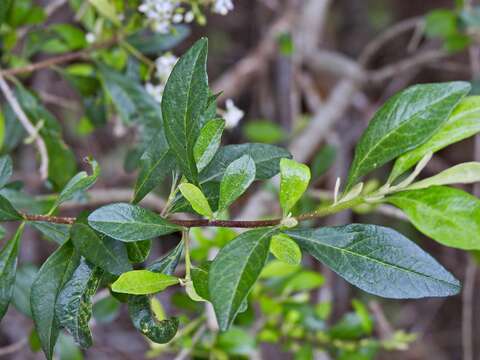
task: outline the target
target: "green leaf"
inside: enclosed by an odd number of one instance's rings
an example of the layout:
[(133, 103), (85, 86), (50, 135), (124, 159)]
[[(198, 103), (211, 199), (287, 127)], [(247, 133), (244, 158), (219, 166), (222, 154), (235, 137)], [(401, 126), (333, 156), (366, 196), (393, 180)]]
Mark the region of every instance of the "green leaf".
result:
[(331, 227), (325, 227), (317, 229), (297, 229), (285, 231), (287, 235), (294, 239), (302, 248), (352, 284), (369, 293), (388, 298), (416, 298), (456, 295), (460, 290), (460, 283), (434, 259), (415, 244), (396, 231), (381, 226), (358, 224), (352, 224), (347, 226)]
[(289, 278), (284, 287), (283, 293), (288, 294), (293, 292), (308, 291), (321, 287), (325, 283), (325, 279), (323, 275), (312, 271), (301, 271)]
[(128, 37), (127, 41), (130, 44), (140, 52), (146, 55), (151, 55), (158, 56), (163, 52), (172, 49), (182, 42), (190, 33), (189, 27), (184, 25), (175, 25), (170, 33), (166, 34), (160, 33), (153, 33), (147, 29), (143, 29), (136, 33)]
[(288, 215), (288, 214), (292, 208), (301, 197), (307, 188), (311, 177), (310, 169), (305, 165), (286, 158), (280, 160), (280, 172), (281, 176), (279, 197), (284, 216)]
[(7, 19), (7, 18), (10, 8), (14, 1), (15, 0), (5, 0), (0, 2), (0, 27)]
[(190, 182), (196, 184), (198, 175), (194, 157), (194, 146), (200, 131), (200, 118), (207, 104), (208, 96), (208, 79), (206, 69), (208, 40), (204, 38), (197, 41), (178, 61), (174, 67), (165, 86), (161, 105), (166, 137), (171, 148), (183, 173)]
[(16, 309), (28, 317), (32, 317), (31, 313), (30, 298), (30, 293), (32, 285), (37, 273), (38, 269), (36, 266), (30, 264), (26, 264), (19, 267), (16, 272), (15, 285), (12, 300), (12, 302)]
[(112, 285), (112, 290), (119, 293), (124, 293), (136, 295), (140, 295), (153, 294), (162, 291), (168, 287), (179, 283), (178, 278), (173, 276), (147, 270), (134, 270), (122, 274)]
[(428, 141), (416, 148), (402, 155), (396, 160), (392, 171), (389, 177), (390, 183), (412, 167), (425, 156), (428, 152), (436, 152), (451, 144), (458, 142), (474, 135), (480, 131), (480, 96), (469, 96), (461, 101), (452, 112), (447, 121)]
[(168, 253), (168, 254), (152, 263), (146, 268), (150, 271), (155, 272), (160, 272), (169, 275), (173, 274), (182, 256), (183, 250), (184, 248), (183, 241), (180, 241), (178, 245)]
[(249, 143), (238, 145), (230, 145), (224, 146), (219, 149), (210, 163), (200, 174), (200, 183), (204, 184), (211, 181), (221, 181), (223, 175), (228, 165), (237, 159), (245, 155), (249, 155), (254, 160), (256, 169), (256, 180), (265, 180), (270, 178), (279, 173), (279, 164), (281, 158), (291, 158), (290, 153), (285, 149), (274, 145)]
[(120, 22), (118, 16), (116, 12), (115, 5), (109, 0), (88, 0), (96, 9), (100, 14), (109, 20), (114, 24), (117, 26), (120, 26)]
[(229, 164), (226, 169), (220, 184), (220, 191), (218, 209), (220, 211), (227, 208), (238, 198), (245, 192), (255, 179), (256, 169), (254, 160), (249, 155), (245, 155)]
[(188, 183), (183, 183), (179, 185), (179, 189), (182, 194), (188, 201), (196, 212), (208, 218), (213, 218), (213, 213), (207, 200), (201, 190), (196, 186), (192, 184)]
[(79, 257), (75, 254), (73, 245), (68, 241), (55, 251), (42, 266), (39, 271), (35, 280), (32, 285), (30, 298), (33, 321), (45, 354), (47, 359), (52, 360), (53, 352), (59, 333), (60, 325), (55, 315), (55, 306), (59, 294), (64, 285), (71, 277), (79, 262)]
[(336, 159), (337, 153), (337, 149), (334, 145), (327, 144), (317, 153), (312, 161), (311, 165), (312, 179), (317, 179), (321, 176), (325, 174), (331, 167)]
[(200, 173), (210, 162), (219, 148), (221, 142), (221, 138), (225, 125), (225, 120), (221, 119), (212, 119), (207, 122), (202, 128), (199, 135), (197, 140), (194, 146), (194, 158), (197, 165), (197, 169)]
[(72, 242), (79, 254), (86, 258), (90, 262), (111, 274), (119, 275), (124, 272), (132, 270), (132, 267), (129, 261), (126, 249), (125, 244), (98, 233), (85, 224), (77, 222), (72, 227), (70, 233)]
[(475, 197), (461, 190), (442, 186), (435, 186), (424, 189), (399, 192), (386, 198), (387, 201), (403, 210), (416, 228), (421, 232), (444, 245), (467, 250), (474, 249), (480, 249), (480, 223), (478, 220), (480, 217), (480, 201)]
[(0, 221), (10, 221), (21, 220), (23, 219), (21, 215), (16, 211), (8, 200), (2, 196), (0, 196)]
[(118, 203), (105, 206), (98, 209), (91, 213), (88, 218), (89, 225), (96, 230), (115, 239), (126, 242), (130, 242), (150, 239), (159, 236), (169, 234), (176, 231), (179, 231), (179, 227), (170, 223), (158, 215), (151, 211), (138, 206), (125, 203)]
[(7, 310), (13, 293), (14, 288), (17, 264), (17, 258), (20, 239), (22, 235), (24, 226), (22, 224), (18, 229), (15, 234), (5, 245), (0, 251), (0, 322)]
[(285, 263), (292, 265), (299, 265), (301, 262), (302, 254), (300, 249), (296, 242), (287, 236), (283, 234), (277, 234), (272, 237), (270, 245), (270, 252), (279, 260)]
[(428, 13), (425, 20), (425, 32), (428, 37), (437, 37), (446, 38), (453, 34), (455, 34), (458, 32), (457, 27), (457, 19), (456, 15), (453, 11), (444, 9), (437, 9)]
[(102, 299), (94, 303), (92, 312), (95, 320), (96, 321), (101, 324), (105, 324), (110, 323), (118, 317), (121, 303), (116, 299), (112, 295)]
[(414, 190), (426, 188), (432, 186), (436, 186), (454, 184), (466, 184), (478, 182), (480, 181), (480, 162), (469, 162), (465, 163), (459, 164), (443, 171), (436, 175), (413, 183), (406, 188), (406, 190)]
[(92, 168), (92, 175), (89, 175), (84, 171), (77, 173), (65, 186), (59, 195), (54, 206), (57, 207), (61, 204), (72, 199), (80, 193), (85, 191), (89, 189), (96, 181), (100, 173), (100, 168), (95, 160), (87, 159)]
[(398, 93), (392, 97), (378, 110), (360, 139), (356, 148), (347, 183), (346, 190), (355, 185), (359, 178), (404, 153), (415, 148), (424, 143), (447, 121), (448, 117), (455, 106), (470, 90), (471, 86), (465, 82), (449, 82), (451, 83), (425, 84), (412, 86)]
[(246, 123), (243, 127), (244, 136), (246, 137), (248, 141), (264, 143), (271, 144), (278, 143), (286, 139), (287, 135), (280, 125), (276, 123), (270, 121), (264, 120), (259, 120), (255, 121), (250, 121)]
[(152, 312), (149, 299), (147, 296), (129, 296), (128, 303), (128, 311), (134, 325), (140, 332), (151, 340), (156, 343), (163, 344), (168, 343), (176, 335), (178, 328), (178, 319), (174, 318), (160, 321), (156, 321), (155, 317)]
[(151, 191), (163, 181), (165, 177), (172, 173), (176, 167), (175, 157), (169, 149), (166, 139), (162, 131), (158, 135), (147, 148), (140, 159), (140, 171), (135, 185), (133, 203), (138, 203)]
[(126, 246), (127, 251), (130, 262), (135, 263), (140, 263), (146, 260), (146, 259), (150, 253), (152, 242), (151, 240), (145, 240), (141, 241), (127, 243)]
[(216, 316), (221, 330), (225, 331), (229, 328), (239, 311), (242, 303), (244, 302), (263, 268), (267, 259), (269, 250), (270, 240), (275, 231), (271, 229), (256, 229), (243, 233), (233, 240), (220, 250), (210, 267), (208, 283), (211, 301), (215, 310)]
[(198, 295), (205, 300), (209, 300), (210, 298), (208, 283), (209, 273), (211, 262), (207, 261), (202, 264), (198, 267), (192, 267), (191, 272), (191, 279), (195, 290)]
[(9, 155), (4, 155), (0, 157), (0, 188), (3, 188), (6, 184), (10, 178), (13, 172), (13, 170), (12, 161)]
[(92, 336), (89, 328), (88, 323), (92, 315), (92, 297), (96, 292), (100, 282), (103, 270), (90, 264), (82, 257), (79, 265), (75, 270), (71, 278), (62, 289), (58, 296), (55, 308), (55, 315), (61, 327), (65, 328), (79, 345), (84, 348), (89, 348), (92, 344)]
[(69, 239), (71, 226), (64, 224), (59, 224), (48, 222), (36, 221), (34, 222), (28, 222), (28, 225), (30, 225), (42, 233), (43, 236), (49, 240), (53, 241), (60, 245), (64, 243)]

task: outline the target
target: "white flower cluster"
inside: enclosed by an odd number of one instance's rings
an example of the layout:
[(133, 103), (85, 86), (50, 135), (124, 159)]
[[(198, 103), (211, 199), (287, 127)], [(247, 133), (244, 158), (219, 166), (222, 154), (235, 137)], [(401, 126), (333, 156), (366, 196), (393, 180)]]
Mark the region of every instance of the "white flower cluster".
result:
[(156, 59), (155, 63), (156, 65), (156, 71), (155, 76), (158, 81), (156, 85), (148, 81), (145, 86), (146, 91), (158, 102), (161, 102), (162, 97), (164, 90), (165, 85), (172, 70), (174, 66), (178, 59), (176, 56), (170, 53), (167, 53), (162, 56)]
[(225, 104), (226, 108), (221, 114), (225, 120), (225, 127), (231, 129), (237, 126), (240, 121), (244, 116), (244, 111), (243, 111), (237, 107), (231, 99), (227, 99)]
[[(190, 23), (196, 18), (192, 10), (187, 11), (183, 5), (188, 5), (188, 1), (176, 0), (143, 0), (142, 4), (139, 6), (138, 10), (144, 14), (155, 32), (162, 33), (168, 33), (171, 29), (172, 24), (184, 23)], [(211, 0), (207, 2), (212, 1), (212, 11), (218, 14), (225, 15), (234, 9), (233, 0)]]
[(167, 33), (170, 31), (172, 23), (179, 23), (184, 22), (188, 23), (194, 21), (194, 15), (192, 11), (186, 11), (181, 6), (181, 0), (143, 0), (142, 4), (138, 8), (140, 12), (144, 13), (155, 32), (162, 33)]

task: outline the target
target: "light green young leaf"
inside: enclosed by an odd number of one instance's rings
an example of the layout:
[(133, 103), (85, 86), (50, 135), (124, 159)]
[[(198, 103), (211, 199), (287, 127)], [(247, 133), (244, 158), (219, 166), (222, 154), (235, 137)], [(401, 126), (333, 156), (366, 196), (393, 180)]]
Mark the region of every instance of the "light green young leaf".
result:
[(460, 291), (460, 283), (453, 276), (429, 255), (414, 243), (392, 229), (373, 225), (353, 224), (345, 226), (326, 227), (315, 229), (295, 229), (284, 232), (299, 244), (301, 248), (326, 265), (349, 282), (367, 292), (387, 298), (416, 298), (454, 295)]
[(211, 265), (208, 280), (210, 299), (213, 305), (221, 331), (226, 331), (230, 326), (235, 318), (262, 270), (268, 257), (271, 236), (274, 234), (275, 230), (269, 229), (256, 229), (243, 233), (222, 248)]
[(292, 208), (301, 197), (307, 188), (311, 177), (310, 169), (305, 165), (289, 159), (284, 158), (280, 160), (280, 178), (281, 176), (280, 185), (280, 203), (285, 217), (288, 214)]
[(279, 260), (285, 263), (292, 265), (298, 265), (301, 263), (302, 255), (301, 251), (297, 243), (287, 236), (283, 234), (277, 234), (272, 237), (270, 245), (270, 252)]
[(219, 197), (218, 212), (229, 207), (234, 201), (244, 193), (255, 179), (256, 168), (254, 160), (249, 155), (245, 155), (240, 158), (232, 162), (226, 169), (220, 185), (220, 193)]
[(207, 200), (201, 190), (196, 186), (192, 184), (188, 183), (183, 183), (179, 185), (179, 189), (182, 194), (189, 202), (194, 210), (198, 213), (208, 218), (212, 218), (213, 213)]
[(184, 175), (190, 183), (198, 184), (198, 174), (194, 156), (194, 145), (197, 140), (201, 128), (200, 119), (206, 107), (209, 93), (206, 66), (208, 47), (208, 42), (206, 38), (202, 38), (195, 43), (178, 61), (174, 67), (165, 86), (161, 104), (165, 133), (168, 142)]
[(356, 148), (346, 187), (347, 191), (356, 184), (359, 178), (410, 150), (414, 149), (431, 138), (447, 120), (451, 112), (457, 104), (470, 90), (471, 86), (466, 82), (449, 82), (451, 83), (425, 84), (412, 86), (398, 93), (389, 99), (377, 112), (362, 136)]
[(31, 304), (32, 316), (42, 347), (47, 359), (51, 360), (53, 356), (53, 352), (59, 333), (60, 325), (55, 314), (55, 307), (58, 296), (65, 283), (70, 279), (79, 262), (79, 258), (76, 254), (73, 246), (69, 240), (50, 256), (40, 269), (35, 280), (32, 285), (30, 298)]
[(147, 270), (134, 270), (122, 274), (112, 285), (112, 290), (116, 292), (137, 295), (142, 295), (153, 294), (162, 291), (168, 287), (179, 283), (178, 278), (173, 276)]
[(91, 227), (100, 232), (115, 239), (126, 242), (145, 240), (181, 230), (178, 226), (170, 223), (158, 215), (151, 211), (138, 206), (125, 203), (118, 203), (105, 206), (98, 209), (91, 213), (88, 218), (88, 222)]
[(119, 275), (124, 272), (132, 270), (132, 267), (129, 261), (125, 244), (102, 234), (97, 233), (86, 224), (77, 222), (72, 227), (70, 231), (71, 240), (77, 251), (90, 262), (99, 267), (112, 274)]
[(11, 204), (7, 199), (0, 195), (0, 221), (12, 221), (19, 220), (23, 219), (21, 215), (15, 210)]
[(225, 120), (221, 119), (212, 119), (207, 122), (203, 127), (200, 132), (199, 136), (195, 144), (194, 149), (194, 156), (198, 171), (202, 171), (210, 162), (219, 148), (221, 142), (221, 138), (225, 125)]
[(468, 250), (475, 249), (480, 249), (480, 208), (480, 201), (475, 197), (461, 190), (442, 186), (434, 186), (419, 190), (402, 191), (386, 198), (387, 201), (403, 210), (416, 228), (422, 233), (446, 246)]
[(428, 141), (416, 148), (402, 155), (396, 160), (389, 178), (390, 183), (412, 167), (429, 152), (435, 153), (447, 146), (465, 139), (474, 135), (480, 131), (480, 96), (469, 96), (461, 101), (455, 108), (444, 125)]
[(436, 186), (454, 184), (466, 184), (478, 182), (480, 181), (480, 162), (468, 162), (466, 163), (459, 164), (443, 171), (438, 174), (433, 176), (416, 182), (407, 187), (406, 190), (414, 190), (426, 188), (432, 186)]
[(325, 279), (323, 275), (319, 273), (307, 270), (303, 270), (289, 278), (287, 282), (285, 283), (283, 293), (288, 294), (294, 292), (305, 291), (309, 291), (321, 287), (325, 283)]
[(13, 172), (12, 160), (11, 159), (9, 155), (4, 155), (0, 157), (0, 188), (3, 188), (10, 178)]
[(4, 246), (0, 251), (0, 322), (7, 310), (13, 293), (15, 282), (17, 263), (17, 257), (20, 239), (23, 232), (24, 226), (22, 223), (15, 234)]
[(58, 296), (55, 308), (55, 315), (61, 327), (66, 329), (72, 336), (75, 341), (83, 348), (89, 348), (92, 344), (92, 336), (89, 328), (88, 323), (92, 315), (92, 297), (95, 293), (99, 285), (103, 270), (90, 264), (82, 257), (78, 266), (73, 273), (71, 278), (64, 286)]
[(61, 204), (72, 199), (79, 193), (88, 190), (96, 181), (100, 173), (100, 168), (97, 162), (92, 159), (87, 159), (92, 168), (92, 174), (88, 175), (85, 171), (80, 172), (73, 177), (65, 186), (59, 195), (55, 203), (54, 209)]
[(98, 12), (117, 26), (121, 25), (120, 24), (119, 18), (117, 14), (116, 15), (116, 10), (114, 4), (109, 0), (89, 0), (90, 3), (96, 8)]

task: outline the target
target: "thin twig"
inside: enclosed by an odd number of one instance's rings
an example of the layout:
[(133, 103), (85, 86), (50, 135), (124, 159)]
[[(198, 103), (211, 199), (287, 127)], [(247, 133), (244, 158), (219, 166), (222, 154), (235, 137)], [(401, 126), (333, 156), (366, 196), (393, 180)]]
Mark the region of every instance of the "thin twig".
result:
[(467, 254), (468, 260), (466, 271), (462, 296), (462, 338), (463, 360), (474, 360), (473, 326), (474, 322), (473, 304), (476, 272), (476, 266), (475, 262), (469, 254)]
[(43, 139), (39, 134), (39, 130), (32, 124), (23, 110), (20, 105), (18, 101), (13, 93), (10, 88), (1, 72), (0, 73), (0, 88), (7, 101), (11, 107), (17, 118), (35, 143), (40, 156), (40, 167), (39, 171), (42, 180), (46, 180), (48, 176), (48, 170), (49, 160), (46, 145)]
[(173, 359), (175, 360), (184, 360), (189, 356), (193, 349), (195, 345), (201, 338), (207, 329), (206, 325), (202, 325), (193, 336), (190, 343), (190, 347), (186, 348), (183, 348), (181, 352)]

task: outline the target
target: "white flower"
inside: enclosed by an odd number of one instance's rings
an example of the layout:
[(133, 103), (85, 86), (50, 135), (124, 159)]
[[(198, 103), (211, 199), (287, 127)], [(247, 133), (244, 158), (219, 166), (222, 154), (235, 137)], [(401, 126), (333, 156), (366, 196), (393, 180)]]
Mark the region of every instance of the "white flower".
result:
[(175, 13), (177, 14), (173, 15), (172, 22), (177, 24), (182, 22), (183, 20), (183, 15), (180, 13)]
[(146, 90), (156, 101), (160, 103), (161, 102), (164, 90), (164, 86), (163, 84), (155, 85), (149, 82), (145, 84), (145, 88)]
[(178, 59), (176, 56), (170, 53), (167, 53), (162, 56), (158, 58), (155, 60), (156, 68), (156, 75), (159, 80), (164, 83), (166, 82), (174, 66)]
[(178, 0), (143, 0), (142, 4), (138, 8), (139, 11), (145, 14), (154, 31), (161, 33), (169, 33), (171, 25), (174, 20), (178, 20), (178, 17), (175, 18), (175, 10), (179, 7), (180, 1)]
[(191, 23), (194, 19), (194, 13), (192, 11), (188, 11), (185, 15), (184, 17), (184, 21), (187, 23)]
[(96, 35), (94, 33), (88, 32), (85, 36), (86, 41), (90, 44), (95, 42), (96, 40)]
[(240, 109), (236, 107), (233, 101), (234, 100), (228, 99), (225, 104), (226, 105), (226, 109), (224, 113), (223, 112), (223, 117), (225, 120), (225, 127), (228, 128), (232, 128), (236, 127), (244, 115), (244, 112)]
[(231, 0), (215, 0), (212, 11), (215, 13), (221, 14), (222, 15), (226, 15), (230, 10), (231, 12), (234, 8), (233, 1)]

